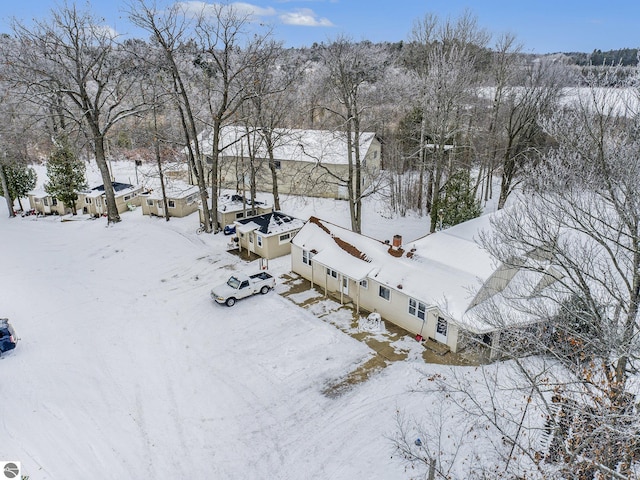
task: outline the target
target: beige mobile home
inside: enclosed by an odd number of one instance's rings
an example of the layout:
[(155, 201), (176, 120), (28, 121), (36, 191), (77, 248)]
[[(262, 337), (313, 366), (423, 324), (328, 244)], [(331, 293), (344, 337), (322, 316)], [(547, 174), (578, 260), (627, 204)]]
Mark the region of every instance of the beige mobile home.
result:
[(258, 255), (264, 258), (269, 259), (275, 258), (291, 253), (291, 240), (304, 225), (304, 221), (276, 211), (236, 221), (236, 236), (239, 248)]
[[(343, 199), (347, 198), (347, 185), (342, 182), (336, 182), (336, 177), (348, 179), (348, 146), (346, 133), (325, 130), (275, 129), (271, 133), (274, 140), (273, 163), (280, 193)], [(269, 167), (269, 156), (261, 131), (256, 129), (249, 130), (243, 126), (231, 125), (223, 128), (219, 143), (221, 151), (219, 158), (223, 187), (235, 189), (244, 187), (248, 189), (250, 178), (249, 172), (250, 158), (256, 169), (256, 184), (259, 191), (272, 192), (272, 173)], [(379, 176), (382, 165), (382, 149), (380, 141), (373, 132), (362, 132), (357, 139), (353, 138), (351, 143), (359, 145), (361, 166), (361, 182), (363, 191), (374, 183)], [(201, 132), (202, 151), (206, 161), (210, 163), (211, 148), (211, 131)]]
[(313, 287), (335, 297), (343, 303), (353, 303), (355, 309), (378, 313), (386, 320), (413, 334), (445, 344), (455, 353), (472, 342), (492, 349), (497, 346), (502, 330), (526, 328), (528, 320), (513, 314), (511, 324), (498, 326), (486, 324), (478, 313), (487, 299), (501, 294), (519, 273), (497, 268), (491, 258), (474, 240), (480, 230), (490, 227), (489, 216), (484, 216), (405, 244), (401, 235), (394, 235), (392, 240), (384, 242), (358, 234), (314, 217), (309, 220), (292, 241), (291, 261), (292, 271), (311, 281)]
[(165, 204), (161, 187), (140, 195), (140, 199), (143, 215), (166, 217), (165, 216), (167, 212), (170, 217), (184, 217), (198, 210), (199, 190), (197, 186), (178, 183), (174, 183), (165, 186), (166, 202), (168, 209), (165, 211)]
[[(81, 213), (97, 216), (105, 215), (107, 213), (106, 200), (103, 184), (90, 190), (79, 192), (78, 205)], [(123, 213), (133, 207), (140, 206), (140, 195), (143, 190), (141, 186), (135, 186), (118, 182), (112, 182), (115, 195), (116, 206), (119, 213)]]
[(28, 193), (28, 197), (31, 209), (35, 210), (39, 214), (48, 215), (52, 214), (61, 215), (72, 213), (72, 208), (48, 194), (43, 190), (35, 190)]

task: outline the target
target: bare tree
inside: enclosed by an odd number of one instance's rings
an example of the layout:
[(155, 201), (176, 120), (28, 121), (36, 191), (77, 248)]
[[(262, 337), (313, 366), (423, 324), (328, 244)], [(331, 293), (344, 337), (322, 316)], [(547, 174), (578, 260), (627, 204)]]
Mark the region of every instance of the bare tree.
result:
[[(473, 89), (477, 84), (477, 66), (489, 37), (487, 33), (477, 25), (477, 19), (468, 12), (455, 21), (441, 22), (437, 16), (430, 14), (415, 22), (412, 34), (412, 51), (408, 59), (409, 66), (413, 69), (418, 77), (421, 119), (419, 138), (420, 194), (423, 190), (424, 174), (428, 176), (426, 192), (426, 208), (431, 217), (431, 232), (435, 231), (438, 221), (439, 202), (447, 179), (447, 170), (452, 159), (450, 146), (455, 144), (463, 133), (468, 122), (465, 118), (475, 95)], [(423, 199), (418, 199), (421, 206)]]
[[(297, 59), (287, 55), (281, 44), (274, 42), (266, 42), (258, 54), (267, 58), (261, 62), (256, 62), (247, 69), (244, 75), (249, 101), (245, 104), (243, 118), (247, 130), (254, 130), (258, 135), (267, 155), (275, 209), (280, 210), (277, 168), (274, 152), (276, 148), (290, 139), (289, 131), (285, 128), (291, 115), (290, 108), (292, 101), (292, 88), (301, 76), (304, 64)], [(252, 174), (255, 178), (255, 169)]]
[[(21, 210), (23, 209), (21, 197), (35, 187), (36, 179), (35, 171), (28, 166), (37, 159), (37, 153), (40, 146), (48, 146), (48, 141), (38, 141), (38, 137), (32, 134), (34, 126), (42, 127), (39, 117), (40, 110), (38, 106), (25, 102), (17, 90), (13, 88), (14, 84), (7, 64), (3, 64), (0, 68), (0, 112), (4, 121), (0, 124), (0, 147), (2, 151), (0, 158), (0, 191), (5, 198), (10, 218), (15, 216), (13, 202), (17, 199)], [(15, 47), (15, 43), (9, 37), (5, 37), (0, 40), (2, 51), (8, 51)]]
[(498, 208), (503, 208), (508, 197), (517, 185), (521, 172), (526, 165), (539, 161), (547, 142), (541, 123), (558, 107), (563, 85), (563, 77), (567, 77), (564, 66), (551, 61), (542, 60), (537, 63), (518, 68), (520, 74), (516, 84), (509, 85), (503, 91), (495, 104), (497, 109), (496, 118), (498, 123), (495, 142), (496, 150), (500, 155), (501, 184)]
[(477, 186), (484, 184), (482, 195), (485, 201), (492, 197), (493, 178), (497, 164), (499, 152), (499, 137), (498, 132), (500, 128), (498, 119), (504, 102), (505, 90), (515, 84), (513, 77), (517, 74), (519, 53), (523, 47), (516, 42), (516, 37), (512, 34), (504, 34), (499, 37), (492, 52), (490, 65), (488, 71), (489, 81), (493, 87), (489, 117), (488, 122), (482, 115), (482, 119), (486, 125), (476, 140), (476, 150), (481, 158)]
[(81, 126), (90, 142), (104, 184), (108, 219), (108, 223), (120, 222), (120, 217), (116, 207), (111, 175), (106, 161), (105, 144), (107, 134), (115, 124), (139, 111), (142, 106), (127, 102), (135, 79), (125, 73), (131, 68), (131, 58), (119, 47), (115, 33), (101, 24), (99, 19), (80, 11), (73, 5), (65, 5), (51, 12), (50, 20), (36, 21), (31, 27), (14, 20), (13, 28), (19, 49), (9, 49), (6, 53), (14, 80), (25, 88), (25, 98), (46, 106), (61, 119)]
[[(160, 9), (144, 0), (135, 0), (128, 15), (133, 23), (149, 32), (162, 53), (163, 61), (158, 63), (158, 68), (167, 72), (183, 132), (189, 170), (193, 175), (199, 188), (205, 230), (210, 233), (214, 227), (208, 201), (207, 184), (207, 172), (203, 163), (201, 140), (198, 134), (202, 127), (202, 121), (198, 121), (198, 111), (194, 108), (201, 100), (188, 81), (188, 74), (193, 73), (192, 69), (184, 68), (183, 60), (185, 56), (192, 62), (197, 55), (197, 46), (189, 43), (192, 37), (192, 19), (188, 16), (183, 4), (176, 4), (166, 9)], [(196, 52), (191, 51), (195, 48)]]
[[(259, 54), (269, 42), (270, 32), (260, 33), (249, 31), (251, 16), (240, 12), (232, 4), (212, 4), (205, 7), (199, 15), (195, 27), (196, 38), (201, 49), (197, 64), (202, 69), (201, 87), (206, 99), (208, 118), (204, 121), (210, 129), (211, 159), (210, 183), (212, 191), (212, 211), (217, 211), (217, 191), (219, 187), (219, 161), (220, 153), (225, 146), (220, 143), (223, 126), (235, 120), (242, 106), (253, 95), (253, 91), (248, 89), (244, 80), (246, 72), (257, 66), (269, 63), (271, 57)], [(220, 227), (215, 221), (214, 232), (218, 231)]]
[[(439, 383), (443, 393), (453, 400), (469, 415), (484, 419), (511, 447), (492, 446), (493, 452), (503, 452), (502, 475), (520, 475), (535, 471), (544, 478), (602, 478), (631, 479), (640, 475), (640, 422), (637, 409), (640, 392), (636, 381), (640, 351), (639, 321), (640, 285), (640, 167), (637, 157), (640, 145), (636, 134), (639, 118), (634, 110), (620, 107), (619, 90), (603, 88), (608, 79), (584, 78), (589, 92), (545, 123), (546, 132), (556, 141), (558, 146), (527, 172), (522, 201), (493, 217), (493, 230), (482, 237), (483, 246), (503, 265), (503, 271), (519, 272), (472, 310), (473, 314), (502, 331), (516, 318), (526, 323), (545, 325), (495, 337), (492, 344), (501, 346), (502, 355), (511, 360), (503, 365), (511, 370), (508, 383), (503, 375), (486, 375), (484, 391), (470, 390), (461, 379), (451, 378)], [(506, 392), (519, 392), (521, 416), (515, 415), (501, 399)], [(483, 370), (491, 373), (501, 366), (490, 365)]]
[(362, 125), (366, 118), (366, 111), (371, 105), (371, 96), (367, 97), (367, 91), (372, 89), (388, 60), (386, 51), (379, 47), (363, 43), (355, 44), (344, 37), (340, 37), (322, 49), (323, 61), (326, 74), (325, 81), (330, 94), (331, 103), (322, 107), (338, 118), (337, 129), (346, 138), (347, 176), (343, 178), (323, 166), (321, 160), (318, 164), (337, 184), (346, 188), (350, 211), (351, 227), (353, 231), (360, 232), (362, 227), (362, 200), (367, 192), (363, 191), (363, 183), (366, 173), (366, 167), (363, 162), (365, 152), (361, 152), (362, 132)]

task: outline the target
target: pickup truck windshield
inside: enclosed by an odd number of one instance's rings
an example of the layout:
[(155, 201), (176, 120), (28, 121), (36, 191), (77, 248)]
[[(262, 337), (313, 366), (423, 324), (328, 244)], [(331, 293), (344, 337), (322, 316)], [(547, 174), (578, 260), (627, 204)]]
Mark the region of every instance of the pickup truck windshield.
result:
[(227, 282), (227, 285), (234, 289), (238, 289), (240, 282), (237, 278), (232, 276), (232, 278), (231, 276)]

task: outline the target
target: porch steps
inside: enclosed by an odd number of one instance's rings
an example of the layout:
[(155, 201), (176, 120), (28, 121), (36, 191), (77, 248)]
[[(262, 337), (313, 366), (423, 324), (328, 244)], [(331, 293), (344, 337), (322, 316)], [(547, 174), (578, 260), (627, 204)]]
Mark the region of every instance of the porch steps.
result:
[(450, 347), (445, 344), (436, 341), (430, 338), (428, 338), (422, 341), (424, 347), (434, 353), (438, 355), (442, 356), (450, 352)]

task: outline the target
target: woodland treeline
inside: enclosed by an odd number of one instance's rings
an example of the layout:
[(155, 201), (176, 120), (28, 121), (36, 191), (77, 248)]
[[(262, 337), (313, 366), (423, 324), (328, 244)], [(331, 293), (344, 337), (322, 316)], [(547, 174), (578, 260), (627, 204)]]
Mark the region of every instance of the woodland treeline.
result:
[[(215, 147), (209, 164), (203, 164), (199, 134), (208, 129), (216, 140), (223, 125), (241, 124), (258, 131), (269, 152), (282, 141), (273, 134), (275, 127), (335, 130), (355, 139), (364, 131), (376, 132), (383, 142), (384, 182), (391, 208), (402, 215), (411, 210), (430, 217), (431, 230), (476, 215), (479, 203), (498, 195), (500, 208), (520, 181), (523, 168), (539, 161), (553, 140), (542, 129), (543, 120), (557, 108), (567, 86), (584, 84), (585, 71), (563, 55), (537, 56), (523, 53), (515, 35), (494, 36), (480, 26), (471, 12), (451, 21), (430, 13), (414, 21), (406, 42), (377, 44), (341, 37), (305, 48), (287, 48), (272, 39), (274, 33), (228, 5), (213, 5), (194, 13), (181, 4), (157, 11), (149, 1), (135, 0), (127, 13), (130, 22), (147, 34), (146, 38), (122, 38), (89, 12), (69, 3), (30, 25), (14, 20), (12, 33), (1, 37), (2, 59), (0, 78), (2, 82), (0, 142), (4, 151), (3, 165), (14, 166), (48, 159), (56, 149), (70, 150), (73, 156), (97, 162), (106, 186), (109, 177), (107, 158), (139, 158), (159, 163), (185, 157), (200, 189), (203, 205), (209, 197), (215, 210), (218, 179), (220, 152)], [(361, 231), (361, 200), (373, 191), (361, 191), (359, 143), (354, 140), (348, 154), (351, 167), (348, 178), (334, 179), (348, 188), (354, 230)], [(106, 193), (110, 222), (120, 221), (109, 187)], [(251, 167), (271, 169), (275, 180), (273, 161)], [(587, 75), (598, 75), (601, 68), (594, 67)], [(493, 178), (500, 178), (499, 188), (495, 192)], [(207, 231), (216, 231), (217, 225), (205, 225)], [(277, 182), (273, 194), (278, 205)]]

